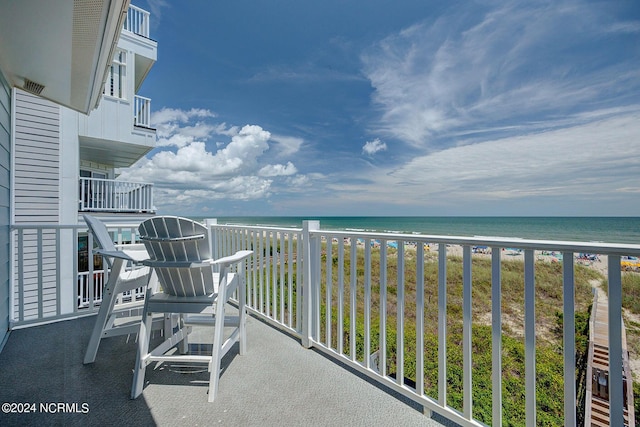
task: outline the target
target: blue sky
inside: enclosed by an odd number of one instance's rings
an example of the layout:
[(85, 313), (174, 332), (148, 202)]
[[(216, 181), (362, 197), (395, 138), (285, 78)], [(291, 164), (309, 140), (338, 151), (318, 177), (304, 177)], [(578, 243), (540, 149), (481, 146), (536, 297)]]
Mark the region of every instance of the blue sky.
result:
[(137, 164), (121, 173), (123, 179), (155, 183), (155, 201), (160, 213), (204, 216), (279, 215), (309, 216), (352, 215), (640, 215), (640, 3), (636, 1), (506, 1), (346, 0), (198, 1), (138, 0), (131, 2), (151, 12), (151, 37), (158, 41), (158, 59), (138, 94), (152, 98), (153, 124), (158, 130), (158, 146)]

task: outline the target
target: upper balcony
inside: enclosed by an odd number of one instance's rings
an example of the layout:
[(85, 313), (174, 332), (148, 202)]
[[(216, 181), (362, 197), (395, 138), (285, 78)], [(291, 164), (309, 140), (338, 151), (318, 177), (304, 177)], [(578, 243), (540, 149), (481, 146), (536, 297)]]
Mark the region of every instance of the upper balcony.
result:
[(136, 93), (157, 59), (157, 42), (150, 38), (150, 13), (136, 6), (130, 5), (125, 20), (118, 45), (122, 49), (130, 51), (135, 54), (135, 68), (134, 79)]
[[(149, 38), (149, 12), (143, 10), (130, 5), (124, 24), (112, 64), (108, 70), (102, 99), (97, 109), (88, 116), (79, 116), (78, 121), (81, 160), (107, 164), (113, 167), (129, 167), (155, 146), (156, 132), (151, 126), (151, 99), (139, 96), (138, 91), (157, 57), (157, 42)], [(113, 157), (113, 162), (106, 161)]]

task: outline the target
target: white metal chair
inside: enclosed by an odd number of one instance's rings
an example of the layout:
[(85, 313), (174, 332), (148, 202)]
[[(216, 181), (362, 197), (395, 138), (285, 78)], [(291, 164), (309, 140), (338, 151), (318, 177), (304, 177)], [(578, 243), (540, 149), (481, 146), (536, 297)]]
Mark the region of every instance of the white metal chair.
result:
[[(150, 267), (143, 267), (132, 269), (126, 269), (128, 263), (139, 264), (143, 260), (148, 258), (148, 254), (143, 244), (135, 245), (127, 245), (127, 249), (120, 250), (116, 248), (106, 227), (100, 220), (89, 215), (83, 215), (85, 221), (99, 247), (93, 253), (102, 255), (110, 268), (109, 277), (103, 291), (103, 297), (93, 330), (85, 353), (84, 364), (94, 363), (101, 339), (113, 336), (133, 334), (137, 334), (140, 328), (141, 314), (144, 302), (134, 300), (124, 303), (117, 304), (117, 296), (121, 293), (147, 286), (152, 273)], [(156, 318), (153, 325), (153, 329), (164, 328), (164, 318)], [(152, 285), (157, 281), (151, 280)]]
[[(148, 287), (143, 314), (143, 321), (140, 326), (139, 343), (131, 395), (134, 400), (142, 393), (146, 366), (153, 362), (174, 362), (207, 363), (210, 374), (208, 402), (212, 402), (217, 395), (222, 357), (230, 350), (235, 342), (239, 342), (240, 354), (246, 354), (245, 324), (246, 320), (245, 291), (241, 267), (238, 274), (229, 271), (232, 265), (241, 263), (251, 255), (253, 251), (238, 251), (233, 255), (215, 260), (211, 259), (210, 235), (206, 226), (188, 219), (170, 216), (161, 216), (146, 220), (139, 227), (140, 238), (144, 243), (151, 258), (143, 264), (151, 266), (159, 278), (159, 291), (155, 293)], [(203, 314), (214, 325), (212, 356), (195, 354), (167, 354), (170, 349), (187, 338), (190, 327), (181, 328), (153, 349), (149, 350), (151, 318), (153, 313), (182, 313), (186, 315), (185, 324), (189, 323), (189, 314)], [(238, 290), (238, 317), (225, 316), (225, 305), (235, 290)], [(223, 342), (223, 327), (234, 325), (233, 333)], [(219, 273), (213, 272), (218, 267)]]

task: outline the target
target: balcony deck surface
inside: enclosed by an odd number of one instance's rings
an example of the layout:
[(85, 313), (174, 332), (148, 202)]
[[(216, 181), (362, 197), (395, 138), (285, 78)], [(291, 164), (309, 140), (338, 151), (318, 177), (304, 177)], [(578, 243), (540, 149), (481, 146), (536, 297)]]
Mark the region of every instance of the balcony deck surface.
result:
[[(36, 413), (0, 414), (0, 425), (55, 425), (76, 426), (99, 425), (152, 425), (313, 426), (450, 426), (454, 424), (438, 417), (430, 418), (421, 413), (421, 407), (371, 382), (316, 351), (304, 349), (298, 340), (250, 316), (248, 322), (248, 355), (237, 355), (237, 345), (223, 361), (223, 371), (218, 397), (214, 403), (207, 403), (208, 376), (206, 372), (177, 373), (175, 367), (163, 365), (159, 370), (149, 365), (143, 394), (136, 401), (129, 398), (136, 351), (135, 338), (117, 337), (102, 340), (95, 364), (85, 366), (81, 363), (95, 317), (90, 317), (12, 331), (0, 357), (0, 402), (36, 403)], [(89, 413), (40, 413), (40, 403), (59, 403), (87, 405)]]

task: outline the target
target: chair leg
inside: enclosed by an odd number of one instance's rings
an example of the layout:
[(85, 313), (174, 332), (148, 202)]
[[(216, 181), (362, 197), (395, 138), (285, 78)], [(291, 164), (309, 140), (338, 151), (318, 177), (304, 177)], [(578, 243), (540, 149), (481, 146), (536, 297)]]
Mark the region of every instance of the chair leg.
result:
[[(112, 274), (104, 288), (103, 294), (103, 298), (86, 351), (83, 363), (86, 364), (93, 363), (95, 360), (102, 335), (106, 324), (114, 306), (117, 293), (115, 292), (119, 278), (118, 279), (118, 274)], [(119, 259), (115, 259), (112, 271), (117, 272), (121, 271), (124, 260)]]
[(184, 314), (177, 315), (178, 329), (185, 328), (185, 333), (184, 338), (178, 345), (178, 349), (181, 354), (187, 354), (189, 351), (189, 342), (188, 337), (191, 330), (189, 326), (185, 325), (184, 318)]
[(210, 366), (210, 380), (208, 401), (213, 402), (217, 395), (219, 386), (220, 369), (221, 365), (221, 359), (223, 355), (222, 349), (223, 343), (223, 334), (225, 315), (225, 310), (224, 291), (221, 291), (218, 296), (215, 314), (215, 321), (213, 342), (212, 355)]
[(240, 282), (238, 287), (239, 291), (238, 299), (239, 301), (238, 307), (239, 311), (239, 355), (245, 355), (247, 350), (246, 327), (246, 309), (245, 305), (246, 297), (246, 292), (244, 278), (242, 277), (237, 278)]
[(153, 320), (152, 313), (148, 312), (146, 304), (143, 313), (143, 319), (141, 323), (138, 344), (138, 348), (132, 386), (131, 397), (133, 399), (137, 398), (142, 392), (144, 384), (145, 373), (147, 364), (145, 360), (149, 352), (150, 340)]

